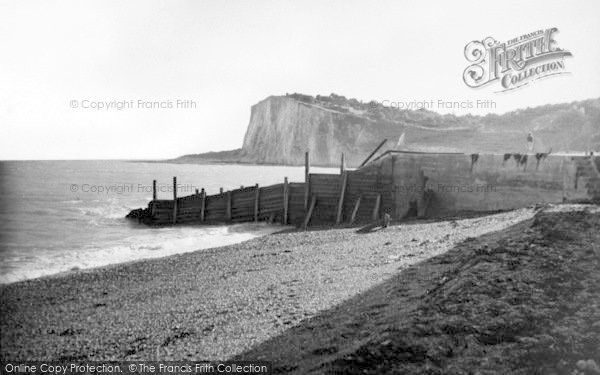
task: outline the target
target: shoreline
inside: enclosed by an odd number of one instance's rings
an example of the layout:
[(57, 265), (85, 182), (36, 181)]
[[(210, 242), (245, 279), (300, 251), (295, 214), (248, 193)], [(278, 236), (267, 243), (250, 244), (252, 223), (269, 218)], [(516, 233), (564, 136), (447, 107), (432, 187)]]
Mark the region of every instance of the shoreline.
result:
[[(289, 225), (285, 226), (277, 224), (269, 224), (262, 222), (260, 223), (213, 224), (193, 225), (188, 225), (188, 227), (197, 227), (200, 229), (210, 230), (212, 228), (227, 228), (228, 230), (235, 229), (239, 227), (247, 226), (254, 227), (253, 231), (247, 230), (245, 233), (251, 234), (255, 237), (247, 239), (240, 239), (236, 242), (230, 243), (226, 241), (219, 245), (213, 246), (196, 248), (192, 250), (182, 250), (176, 253), (156, 256), (151, 256), (120, 261), (88, 267), (73, 266), (69, 269), (53, 273), (40, 275), (7, 282), (0, 282), (0, 287), (45, 278), (54, 278), (73, 275), (73, 274), (91, 272), (95, 270), (99, 270), (111, 268), (116, 266), (156, 259), (161, 259), (176, 255), (189, 253), (200, 252), (221, 248), (241, 243), (265, 236), (287, 231), (293, 228)], [(268, 229), (262, 229), (263, 227)]]
[[(135, 259), (120, 262), (110, 263), (104, 265), (82, 268), (75, 266), (71, 269), (50, 274), (33, 277), (4, 283), (0, 282), (0, 289), (5, 286), (28, 282), (48, 278), (52, 279), (71, 276), (93, 272), (100, 272), (124, 265), (129, 265), (133, 263), (157, 260), (179, 255), (200, 252), (216, 251), (231, 246), (254, 240), (258, 238), (280, 234), (284, 234), (345, 229), (351, 229), (360, 230), (362, 226), (348, 225), (335, 226), (328, 224), (315, 225), (309, 228), (303, 230), (291, 225), (284, 225), (275, 224), (282, 228), (273, 232), (260, 235), (254, 238), (244, 240), (231, 244), (221, 245), (181, 252), (164, 256)], [(504, 213), (514, 211), (512, 210), (499, 211), (483, 213), (477, 212), (470, 212), (458, 215), (451, 215), (434, 218), (398, 222), (393, 224), (400, 225), (427, 224), (452, 220), (456, 220), (471, 219)], [(247, 225), (253, 223), (225, 224), (208, 224), (198, 225), (190, 224), (186, 226), (192, 227), (197, 226), (201, 228), (220, 227), (228, 227), (238, 225)], [(181, 228), (186, 225), (180, 225)], [(155, 228), (161, 228), (160, 225)]]
[[(391, 277), (399, 270), (445, 252), (462, 240), (499, 230), (533, 217), (534, 209), (521, 209), (492, 215), (466, 219), (395, 225), (384, 230), (363, 234), (352, 228), (280, 232), (233, 245), (79, 271), (64, 275), (34, 279), (0, 286), (2, 333), (0, 359), (104, 360), (171, 359), (223, 360), (239, 354)], [(20, 327), (27, 327), (27, 335)]]

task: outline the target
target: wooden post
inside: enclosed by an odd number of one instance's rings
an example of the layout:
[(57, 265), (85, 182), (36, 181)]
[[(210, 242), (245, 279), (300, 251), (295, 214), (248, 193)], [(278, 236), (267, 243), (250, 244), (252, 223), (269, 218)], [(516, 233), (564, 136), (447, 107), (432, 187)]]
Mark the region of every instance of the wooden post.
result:
[(223, 187), (220, 187), (220, 194), (223, 194), (224, 190)]
[(244, 185), (240, 185), (240, 190), (243, 190), (244, 189)]
[(206, 193), (204, 188), (202, 188), (201, 193), (201, 207), (200, 218), (201, 222), (204, 222), (205, 220), (205, 216), (206, 198)]
[(372, 218), (373, 221), (378, 219), (379, 217), (380, 206), (381, 200), (381, 194), (378, 194), (376, 198), (375, 204), (373, 209)]
[(232, 196), (231, 191), (227, 191), (227, 196), (226, 201), (227, 205), (226, 210), (226, 214), (227, 218), (226, 218), (228, 222), (231, 222), (232, 218)]
[(254, 221), (257, 222), (258, 222), (259, 212), (259, 199), (260, 191), (258, 182), (255, 186), (254, 208)]
[(429, 203), (430, 194), (427, 193), (427, 184), (428, 178), (421, 169), (418, 176), (419, 190), (420, 194), (417, 205), (417, 217), (424, 217), (426, 213), (427, 207)]
[(176, 201), (177, 198), (177, 178), (175, 177), (173, 177), (173, 196)]
[(343, 208), (345, 193), (347, 182), (347, 176), (348, 178), (347, 172), (342, 172), (341, 178), (341, 182), (340, 193), (338, 203), (336, 220), (336, 224), (340, 224), (342, 219)]
[(305, 197), (304, 206), (305, 212), (306, 212), (308, 208), (310, 189), (310, 156), (308, 150), (305, 154)]
[(362, 196), (359, 196), (359, 197), (356, 201), (354, 206), (350, 220), (350, 224), (353, 224), (355, 220), (357, 214), (361, 201)]
[(289, 197), (289, 192), (288, 177), (284, 177), (283, 192), (283, 213), (282, 224), (285, 225), (287, 224), (288, 220)]
[(173, 194), (174, 200), (173, 213), (173, 221), (172, 219), (173, 224), (176, 224), (177, 216), (178, 212), (177, 201), (177, 178), (175, 177), (173, 177)]
[(195, 194), (198, 195), (199, 194), (199, 190), (197, 187), (195, 190)]
[(157, 180), (153, 180), (153, 200), (157, 200), (157, 190), (156, 188)]
[(307, 214), (305, 217), (303, 224), (303, 228), (306, 229), (307, 229), (308, 224), (312, 215), (314, 208), (316, 204), (316, 196), (313, 195), (311, 201)]
[(387, 139), (386, 139), (380, 143), (377, 147), (363, 162), (359, 167), (360, 168), (362, 168), (375, 154), (387, 141)]
[(345, 155), (343, 152), (341, 155), (340, 173), (341, 174), (343, 174), (345, 171)]

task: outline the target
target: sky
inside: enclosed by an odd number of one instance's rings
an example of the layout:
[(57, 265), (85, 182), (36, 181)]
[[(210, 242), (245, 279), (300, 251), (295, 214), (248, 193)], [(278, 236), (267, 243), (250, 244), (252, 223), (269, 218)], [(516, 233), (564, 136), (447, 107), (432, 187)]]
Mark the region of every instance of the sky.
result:
[[(311, 95), (335, 93), (367, 102), (458, 101), (492, 100), (496, 108), (434, 108), (437, 112), (461, 114), (503, 113), (520, 108), (600, 97), (600, 0), (546, 1), (322, 1), (215, 1), (11, 0), (1, 0), (0, 5), (0, 160), (46, 159), (162, 159), (186, 154), (240, 148), (248, 124), (251, 106), (269, 96), (297, 92)], [(518, 90), (498, 93), (498, 87), (469, 88), (463, 81), (463, 72), (469, 64), (464, 55), (465, 44), (491, 36), (502, 41), (552, 26), (560, 29), (555, 41), (574, 55), (564, 61), (570, 74), (543, 79)], [(147, 102), (159, 102), (167, 108), (147, 108)], [(130, 103), (130, 108), (116, 109), (117, 103)], [(96, 108), (103, 103), (112, 103), (112, 108)]]

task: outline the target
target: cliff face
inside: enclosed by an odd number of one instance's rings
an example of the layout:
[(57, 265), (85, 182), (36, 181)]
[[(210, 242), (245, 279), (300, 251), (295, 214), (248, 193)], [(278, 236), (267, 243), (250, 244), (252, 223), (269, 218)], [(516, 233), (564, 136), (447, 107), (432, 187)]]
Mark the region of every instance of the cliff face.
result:
[(242, 149), (217, 153), (187, 155), (175, 160), (181, 162), (231, 162), (299, 165), (304, 162), (304, 152), (308, 150), (311, 154), (311, 164), (337, 166), (344, 151), (349, 166), (358, 166), (382, 140), (389, 139), (380, 152), (390, 149), (436, 152), (491, 153), (527, 153), (526, 138), (528, 132), (532, 132), (535, 139), (533, 152), (544, 152), (600, 150), (600, 99), (522, 109), (501, 115), (473, 116), (442, 115), (426, 110), (399, 110), (361, 102), (333, 94), (326, 97), (295, 94), (283, 96), (272, 96), (252, 106), (251, 115)]
[(322, 165), (336, 165), (340, 160), (341, 152), (346, 153), (349, 164), (356, 164), (366, 157), (366, 152), (375, 148), (382, 140), (381, 136), (387, 134), (397, 136), (402, 133), (402, 128), (391, 124), (376, 124), (366, 117), (351, 113), (345, 113), (324, 107), (299, 101), (288, 97), (270, 97), (260, 102), (252, 107), (250, 122), (244, 140), (242, 149), (249, 160), (262, 163), (301, 164), (304, 160), (304, 152), (308, 150), (311, 154), (311, 162)]
[(249, 124), (242, 149), (247, 158), (253, 162), (266, 163), (301, 164), (305, 150), (311, 151), (311, 162), (323, 165), (337, 165), (343, 151), (346, 155), (349, 165), (358, 165), (384, 138), (389, 140), (382, 150), (391, 149), (438, 152), (493, 153), (526, 152), (526, 134), (532, 132), (535, 139), (534, 152), (559, 151), (583, 151), (600, 149), (600, 100), (596, 99), (567, 104), (551, 105), (514, 111), (503, 115), (471, 116), (442, 115), (429, 111), (403, 111), (364, 104), (338, 96), (312, 98), (301, 94), (282, 97), (270, 97), (253, 106)]

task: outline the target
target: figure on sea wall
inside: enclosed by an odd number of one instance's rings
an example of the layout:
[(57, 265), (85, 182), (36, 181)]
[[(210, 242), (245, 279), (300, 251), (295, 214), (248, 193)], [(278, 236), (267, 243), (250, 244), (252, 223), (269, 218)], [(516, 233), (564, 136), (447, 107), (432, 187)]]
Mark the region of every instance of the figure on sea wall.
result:
[(533, 151), (534, 147), (534, 140), (533, 136), (531, 132), (529, 132), (527, 138), (527, 149), (529, 152)]

